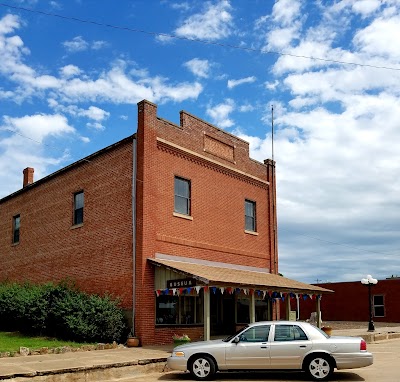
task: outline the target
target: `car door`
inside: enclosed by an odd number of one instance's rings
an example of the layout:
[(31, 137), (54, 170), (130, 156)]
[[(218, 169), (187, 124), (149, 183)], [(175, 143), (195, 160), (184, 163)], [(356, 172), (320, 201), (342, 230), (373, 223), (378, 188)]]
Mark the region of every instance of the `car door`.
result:
[(312, 347), (312, 343), (308, 338), (306, 334), (299, 325), (293, 324), (274, 324), (272, 330), (271, 337), (273, 337), (270, 343), (270, 360), (272, 369), (301, 369), (303, 359), (305, 355)]
[(234, 338), (226, 349), (226, 365), (228, 369), (245, 369), (249, 370), (258, 369), (268, 369), (270, 362), (270, 352), (269, 341), (270, 325), (262, 325), (258, 326), (254, 326), (249, 328), (238, 336), (238, 342), (236, 342)]

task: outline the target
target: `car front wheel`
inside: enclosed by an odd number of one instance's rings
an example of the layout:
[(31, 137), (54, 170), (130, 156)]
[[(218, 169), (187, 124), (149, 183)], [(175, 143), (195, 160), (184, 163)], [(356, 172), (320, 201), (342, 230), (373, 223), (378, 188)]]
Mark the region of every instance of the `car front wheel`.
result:
[(328, 379), (332, 374), (334, 369), (329, 359), (325, 356), (321, 355), (317, 355), (308, 359), (305, 370), (312, 379), (318, 381), (324, 381)]
[(216, 366), (214, 361), (208, 356), (202, 355), (203, 356), (198, 356), (191, 361), (189, 370), (192, 376), (197, 380), (210, 380), (214, 375), (216, 371)]

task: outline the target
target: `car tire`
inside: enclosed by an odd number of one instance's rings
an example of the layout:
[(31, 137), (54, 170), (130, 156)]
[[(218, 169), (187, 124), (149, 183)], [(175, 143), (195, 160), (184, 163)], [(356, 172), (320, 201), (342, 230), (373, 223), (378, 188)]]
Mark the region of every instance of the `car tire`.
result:
[(199, 380), (211, 380), (216, 372), (216, 366), (214, 361), (211, 357), (204, 355), (195, 357), (190, 363), (189, 368), (190, 373), (194, 379)]
[(309, 357), (306, 361), (305, 366), (305, 370), (309, 376), (311, 378), (316, 381), (326, 381), (331, 377), (334, 370), (334, 366), (328, 356), (318, 354), (320, 355), (314, 355)]

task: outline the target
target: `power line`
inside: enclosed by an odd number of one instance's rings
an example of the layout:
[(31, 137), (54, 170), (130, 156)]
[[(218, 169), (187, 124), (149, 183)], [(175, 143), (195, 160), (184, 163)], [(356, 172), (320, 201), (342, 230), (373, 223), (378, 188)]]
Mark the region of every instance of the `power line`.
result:
[(151, 31), (105, 23), (100, 22), (93, 20), (87, 20), (75, 17), (62, 15), (54, 13), (31, 9), (25, 7), (15, 6), (5, 3), (0, 3), (0, 6), (7, 7), (17, 10), (22, 11), (39, 14), (46, 16), (60, 18), (65, 20), (78, 22), (130, 32), (147, 34), (148, 35), (165, 37), (199, 43), (246, 51), (259, 53), (272, 54), (297, 58), (308, 59), (324, 62), (337, 64), (348, 65), (378, 69), (400, 71), (400, 68), (359, 63), (348, 61), (336, 60), (304, 55), (268, 50), (240, 46), (231, 44), (216, 42), (195, 38), (191, 38), (164, 33)]
[[(299, 233), (296, 233), (296, 235), (305, 237), (323, 242), (334, 245), (342, 246), (357, 250), (371, 253), (381, 255), (393, 255), (393, 253), (389, 253), (373, 251), (354, 246), (348, 244), (331, 241), (308, 235)], [(26, 139), (28, 139), (34, 142), (56, 150), (57, 151), (62, 152), (62, 149), (56, 146), (43, 143), (23, 134), (22, 134), (17, 131), (8, 128), (4, 128), (3, 131), (8, 131), (16, 134)], [(97, 163), (89, 159), (83, 158), (72, 164), (82, 161), (83, 162), (87, 162), (102, 168), (107, 168), (107, 170), (112, 172), (119, 176), (125, 177), (131, 179), (128, 175), (119, 173), (120, 172), (113, 169)], [(279, 230), (290, 231), (290, 230), (280, 227)], [(139, 178), (135, 180), (140, 181)]]

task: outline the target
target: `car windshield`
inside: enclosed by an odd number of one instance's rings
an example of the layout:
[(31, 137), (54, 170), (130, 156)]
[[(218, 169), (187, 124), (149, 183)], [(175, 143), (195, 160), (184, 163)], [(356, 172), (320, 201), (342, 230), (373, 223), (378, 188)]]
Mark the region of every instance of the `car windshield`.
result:
[(240, 329), (234, 334), (229, 336), (222, 340), (225, 342), (229, 342), (231, 340), (244, 330), (248, 328), (248, 325), (246, 325), (246, 326)]

